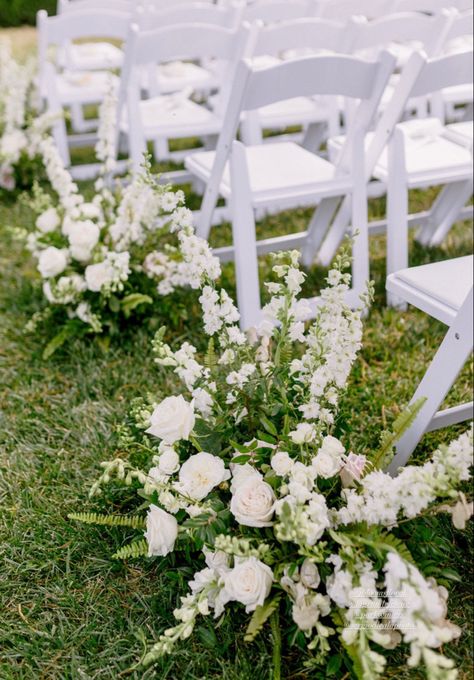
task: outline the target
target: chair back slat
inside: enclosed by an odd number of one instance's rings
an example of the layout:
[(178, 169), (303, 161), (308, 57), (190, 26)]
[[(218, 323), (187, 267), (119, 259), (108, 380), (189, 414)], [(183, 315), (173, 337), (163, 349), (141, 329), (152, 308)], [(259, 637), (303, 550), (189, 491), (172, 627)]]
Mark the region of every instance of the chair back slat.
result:
[(411, 93), (411, 97), (419, 97), (428, 95), (445, 88), (473, 83), (473, 50), (469, 51), (433, 59), (427, 63), (421, 72), (415, 84)]
[(37, 15), (37, 25), (47, 45), (60, 45), (66, 41), (84, 38), (107, 38), (119, 40), (126, 40), (130, 25), (130, 14), (108, 10), (83, 10), (49, 17), (44, 10), (40, 10)]
[(346, 52), (348, 33), (346, 25), (329, 20), (316, 18), (302, 18), (278, 23), (268, 26), (261, 26), (256, 32), (249, 56), (276, 55), (285, 50), (312, 48), (337, 52)]
[(256, 21), (261, 21), (266, 24), (291, 20), (312, 16), (314, 13), (314, 5), (311, 1), (305, 0), (293, 0), (289, 3), (288, 0), (266, 0), (254, 3), (244, 7), (242, 13), (242, 20), (250, 23)]

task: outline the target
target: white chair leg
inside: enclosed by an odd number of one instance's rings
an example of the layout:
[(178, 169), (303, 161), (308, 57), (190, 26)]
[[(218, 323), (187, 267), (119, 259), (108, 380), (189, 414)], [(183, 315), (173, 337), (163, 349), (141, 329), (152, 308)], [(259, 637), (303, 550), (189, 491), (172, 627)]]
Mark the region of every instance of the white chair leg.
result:
[(85, 121), (83, 113), (82, 105), (78, 103), (73, 103), (70, 107), (71, 115), (71, 119), (72, 127), (75, 132), (84, 132)]
[(354, 140), (352, 167), (354, 182), (352, 198), (352, 232), (354, 236), (352, 248), (353, 259), (352, 266), (352, 287), (356, 293), (363, 293), (370, 278), (368, 223), (367, 185), (365, 179), (365, 169), (363, 145), (363, 137)]
[[(404, 144), (404, 136), (402, 130), (395, 130), (393, 137), (388, 146), (388, 162), (387, 201), (387, 276), (394, 272), (408, 267), (408, 190), (405, 165)], [(406, 304), (393, 294), (387, 293), (387, 305), (401, 309), (406, 309)]]
[(411, 404), (422, 398), (427, 398), (412, 426), (405, 433), (396, 445), (396, 454), (388, 469), (389, 474), (395, 475), (400, 467), (406, 464), (425, 432), (430, 428), (430, 424), (448, 392), (472, 351), (473, 301), (473, 293), (472, 288), (469, 294), (444, 339), (413, 397)]
[(153, 145), (154, 151), (155, 161), (163, 161), (169, 159), (169, 148), (168, 139), (160, 137), (154, 140)]
[(465, 181), (452, 184), (445, 186), (434, 202), (429, 219), (422, 228), (416, 238), (421, 245), (430, 246), (440, 245), (456, 220), (460, 212), (471, 196), (473, 186), (471, 181)]
[(232, 217), (232, 224), (238, 307), (241, 315), (240, 325), (243, 331), (260, 323), (261, 313), (257, 250), (254, 215), (252, 206), (245, 147), (239, 142), (233, 142), (230, 164), (231, 182), (232, 192), (230, 201)]
[(52, 130), (52, 135), (57, 147), (63, 163), (66, 168), (71, 167), (71, 161), (68, 142), (67, 135), (66, 124), (62, 115), (54, 124)]
[(327, 129), (327, 122), (311, 123), (305, 131), (302, 143), (302, 147), (314, 153), (318, 152), (325, 138)]
[[(323, 199), (316, 209), (313, 215), (308, 228), (308, 235), (304, 246), (302, 250), (302, 256), (301, 260), (304, 267), (310, 267), (316, 255), (318, 252), (318, 261), (322, 262), (321, 259), (321, 251), (320, 247), (324, 240), (329, 226), (340, 201), (340, 197)], [(346, 230), (350, 219), (350, 198), (348, 201), (348, 214), (344, 226), (344, 230)], [(328, 263), (323, 263), (326, 267), (332, 259), (331, 257)], [(332, 232), (333, 225), (330, 229)], [(332, 255), (335, 253), (335, 249)]]

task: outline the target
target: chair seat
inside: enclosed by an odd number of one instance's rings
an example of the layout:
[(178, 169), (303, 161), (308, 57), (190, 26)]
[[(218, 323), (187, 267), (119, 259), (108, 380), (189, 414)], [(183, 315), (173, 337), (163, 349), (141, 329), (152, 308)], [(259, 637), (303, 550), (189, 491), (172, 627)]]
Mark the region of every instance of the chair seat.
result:
[(119, 69), (123, 62), (123, 51), (111, 43), (105, 42), (87, 42), (89, 43), (72, 44), (66, 48), (66, 52), (65, 57), (68, 68), (76, 70), (96, 70)]
[(101, 102), (111, 87), (117, 89), (119, 84), (119, 79), (114, 75), (109, 72), (103, 71), (91, 71), (87, 72), (71, 71), (67, 71), (57, 76), (57, 89), (59, 98), (62, 104), (66, 105), (76, 103), (84, 104)]
[[(444, 127), (438, 119), (416, 119), (403, 123), (399, 126), (405, 133), (405, 150), (406, 170), (410, 187), (439, 181), (452, 179), (458, 180), (465, 176), (472, 174), (472, 154), (466, 144), (462, 145), (453, 140), (445, 131)], [(373, 173), (376, 178), (386, 182), (388, 174), (387, 159), (387, 151), (385, 147), (378, 161)], [(335, 159), (345, 140), (344, 135), (329, 139), (330, 159)], [(365, 147), (368, 148), (373, 138), (373, 132), (366, 135)]]
[(386, 286), (388, 291), (450, 326), (466, 298), (473, 285), (473, 256), (467, 256), (400, 270), (388, 276)]
[(474, 89), (472, 84), (466, 84), (464, 85), (455, 86), (447, 88), (442, 91), (442, 96), (445, 103), (457, 104), (461, 104), (468, 103), (472, 102), (474, 97)]
[[(178, 137), (185, 137), (193, 135), (217, 134), (222, 126), (222, 120), (216, 115), (203, 106), (195, 103), (179, 93), (172, 95), (166, 95), (139, 101), (143, 131), (147, 139), (152, 139), (157, 136)], [(128, 119), (124, 117), (121, 123), (121, 130), (128, 131)]]
[[(352, 180), (346, 175), (335, 177), (335, 166), (324, 159), (291, 142), (278, 142), (246, 147), (250, 186), (253, 206), (262, 205), (274, 201), (283, 202), (288, 201), (298, 205), (299, 199), (316, 199), (319, 193), (338, 195), (351, 190)], [(199, 152), (185, 160), (186, 168), (205, 182), (209, 180), (216, 152)], [(228, 199), (231, 193), (229, 168), (226, 166), (220, 188), (221, 195)]]
[(473, 121), (465, 121), (447, 125), (445, 129), (444, 136), (447, 138), (472, 150), (474, 138), (474, 130)]

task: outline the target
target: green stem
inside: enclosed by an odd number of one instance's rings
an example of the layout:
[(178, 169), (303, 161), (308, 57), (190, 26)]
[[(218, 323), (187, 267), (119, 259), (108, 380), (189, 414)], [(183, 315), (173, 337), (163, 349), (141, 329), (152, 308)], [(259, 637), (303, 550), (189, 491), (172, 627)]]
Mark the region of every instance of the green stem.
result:
[(281, 634), (279, 618), (279, 612), (277, 608), (270, 617), (270, 621), (273, 641), (273, 652), (272, 656), (273, 664), (273, 680), (281, 680)]

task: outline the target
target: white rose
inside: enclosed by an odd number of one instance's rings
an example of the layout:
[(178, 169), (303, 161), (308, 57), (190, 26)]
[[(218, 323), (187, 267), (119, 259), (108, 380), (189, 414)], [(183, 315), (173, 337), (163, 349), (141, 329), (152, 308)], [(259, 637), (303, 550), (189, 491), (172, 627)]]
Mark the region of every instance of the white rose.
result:
[(147, 516), (145, 536), (148, 543), (148, 556), (164, 556), (173, 551), (175, 542), (178, 535), (178, 522), (173, 516), (158, 507), (151, 504)]
[(236, 601), (244, 605), (247, 613), (254, 611), (256, 607), (263, 604), (270, 592), (273, 580), (272, 569), (254, 557), (246, 558), (235, 558), (236, 563), (233, 569), (224, 576), (224, 587), (227, 600)]
[(341, 468), (341, 459), (330, 454), (321, 449), (317, 456), (312, 461), (312, 466), (318, 476), (327, 479), (336, 476)]
[(222, 459), (207, 452), (199, 452), (188, 459), (181, 467), (179, 475), (179, 488), (181, 491), (195, 500), (202, 500), (211, 492), (213, 488), (230, 478), (230, 471), (226, 469)]
[(173, 474), (178, 471), (180, 464), (178, 455), (174, 449), (170, 446), (165, 444), (164, 446), (160, 446), (160, 455), (158, 461), (158, 467), (160, 472), (168, 476)]
[(87, 266), (85, 270), (85, 277), (88, 290), (95, 292), (100, 292), (104, 286), (110, 283), (112, 279), (113, 273), (108, 263), (104, 261), (100, 263)]
[(38, 259), (38, 270), (43, 278), (49, 278), (54, 277), (63, 272), (67, 265), (67, 254), (62, 250), (51, 246), (41, 252)]
[(294, 463), (287, 452), (283, 451), (278, 451), (271, 459), (270, 463), (272, 468), (278, 476), (284, 477), (284, 476), (288, 475), (292, 468)]
[(54, 231), (58, 227), (60, 223), (60, 219), (58, 214), (55, 208), (51, 207), (44, 212), (37, 218), (36, 223), (36, 228), (43, 233), (48, 233)]
[(195, 424), (195, 419), (193, 403), (189, 403), (184, 399), (182, 395), (165, 398), (155, 409), (150, 419), (150, 426), (145, 432), (160, 438), (167, 444), (173, 444), (182, 439), (187, 440)]
[(237, 487), (233, 493), (230, 506), (231, 511), (238, 523), (245, 526), (258, 527), (271, 526), (271, 521), (274, 511), (275, 495), (271, 486), (258, 474), (251, 475)]
[(210, 550), (205, 546), (203, 548), (203, 552), (205, 556), (205, 560), (207, 567), (213, 569), (219, 573), (225, 572), (229, 570), (229, 561), (230, 557), (226, 553), (222, 551), (218, 551), (214, 552)]
[(295, 430), (289, 433), (290, 439), (296, 444), (302, 444), (310, 442), (314, 438), (315, 434), (314, 428), (311, 424), (307, 423), (300, 423)]
[(301, 582), (305, 587), (315, 589), (319, 586), (320, 582), (320, 575), (317, 566), (308, 558), (306, 558), (303, 563), (300, 570), (300, 576)]
[(71, 254), (73, 258), (81, 262), (87, 261), (90, 257), (93, 249), (99, 240), (100, 232), (99, 228), (95, 223), (90, 220), (81, 220), (83, 221), (74, 222), (69, 226), (68, 233)]
[(341, 442), (336, 438), (329, 435), (324, 438), (322, 443), (321, 450), (334, 456), (340, 457), (345, 453), (345, 449)]

